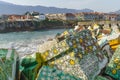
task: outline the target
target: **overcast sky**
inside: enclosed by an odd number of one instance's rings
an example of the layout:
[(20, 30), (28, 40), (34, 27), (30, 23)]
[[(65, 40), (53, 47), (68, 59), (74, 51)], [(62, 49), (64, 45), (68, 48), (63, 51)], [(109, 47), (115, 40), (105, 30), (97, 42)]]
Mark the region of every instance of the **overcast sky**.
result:
[(88, 8), (96, 11), (103, 12), (109, 12), (116, 11), (120, 9), (120, 0), (1, 0), (4, 1), (16, 4), (23, 5), (30, 5), (35, 6), (36, 5), (47, 6), (51, 7), (49, 6), (63, 8), (77, 9), (81, 9)]

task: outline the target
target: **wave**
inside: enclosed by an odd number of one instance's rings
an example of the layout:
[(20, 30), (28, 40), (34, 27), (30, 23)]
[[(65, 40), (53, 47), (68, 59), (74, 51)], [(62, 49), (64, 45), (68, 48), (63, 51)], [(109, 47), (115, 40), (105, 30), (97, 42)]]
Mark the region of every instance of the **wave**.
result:
[(38, 50), (38, 46), (39, 46), (47, 41), (47, 40), (52, 38), (53, 39), (55, 35), (59, 32), (63, 32), (65, 30), (52, 30), (48, 31), (39, 32), (41, 31), (30, 32), (28, 31), (22, 32), (16, 32), (5, 34), (0, 34), (0, 48), (13, 48), (17, 51), (20, 56), (22, 56), (26, 54), (32, 54), (38, 51), (37, 48)]

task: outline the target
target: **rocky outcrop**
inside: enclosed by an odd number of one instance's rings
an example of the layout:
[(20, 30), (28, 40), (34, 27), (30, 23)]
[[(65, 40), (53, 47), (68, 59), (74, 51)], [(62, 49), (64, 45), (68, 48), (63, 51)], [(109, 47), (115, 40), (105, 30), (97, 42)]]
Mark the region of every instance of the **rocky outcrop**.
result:
[(30, 31), (34, 30), (38, 28), (40, 28), (39, 24), (40, 26), (39, 22), (35, 21), (13, 21), (15, 22), (9, 21), (11, 22), (7, 21), (3, 21), (5, 22), (1, 22), (0, 25), (0, 32), (11, 32), (24, 31)]
[(61, 29), (65, 28), (65, 26), (62, 21), (47, 21), (49, 20), (39, 21), (32, 20), (30, 21), (6, 21), (0, 22), (0, 33), (8, 32), (12, 32), (27, 31), (33, 31), (40, 30), (55, 29)]

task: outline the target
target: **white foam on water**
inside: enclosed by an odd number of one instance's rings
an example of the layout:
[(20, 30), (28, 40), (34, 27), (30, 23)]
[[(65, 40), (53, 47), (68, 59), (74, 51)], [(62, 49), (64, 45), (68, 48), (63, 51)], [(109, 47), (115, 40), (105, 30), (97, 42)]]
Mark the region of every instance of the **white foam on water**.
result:
[(38, 47), (42, 44), (46, 42), (49, 38), (52, 38), (53, 39), (55, 35), (59, 32), (60, 32), (60, 33), (64, 31), (64, 29), (60, 30), (55, 30), (45, 31), (39, 32), (41, 31), (37, 32), (36, 31), (32, 32), (18, 32), (8, 33), (0, 34), (0, 48), (9, 48), (13, 47), (18, 53), (20, 56), (24, 56), (26, 54), (32, 54), (38, 51)]

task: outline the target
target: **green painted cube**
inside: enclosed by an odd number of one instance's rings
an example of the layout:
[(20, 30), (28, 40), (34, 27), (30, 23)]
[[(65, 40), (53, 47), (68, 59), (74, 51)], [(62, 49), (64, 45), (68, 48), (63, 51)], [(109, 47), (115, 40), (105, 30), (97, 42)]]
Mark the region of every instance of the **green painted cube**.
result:
[(56, 67), (44, 66), (40, 69), (37, 80), (81, 80), (81, 79), (69, 74), (57, 69)]
[(14, 80), (19, 76), (17, 74), (19, 73), (16, 73), (16, 69), (20, 66), (18, 65), (17, 64), (18, 56), (14, 49), (0, 49), (0, 80)]
[(107, 66), (105, 73), (118, 80), (120, 80), (120, 45), (116, 50), (111, 60)]

